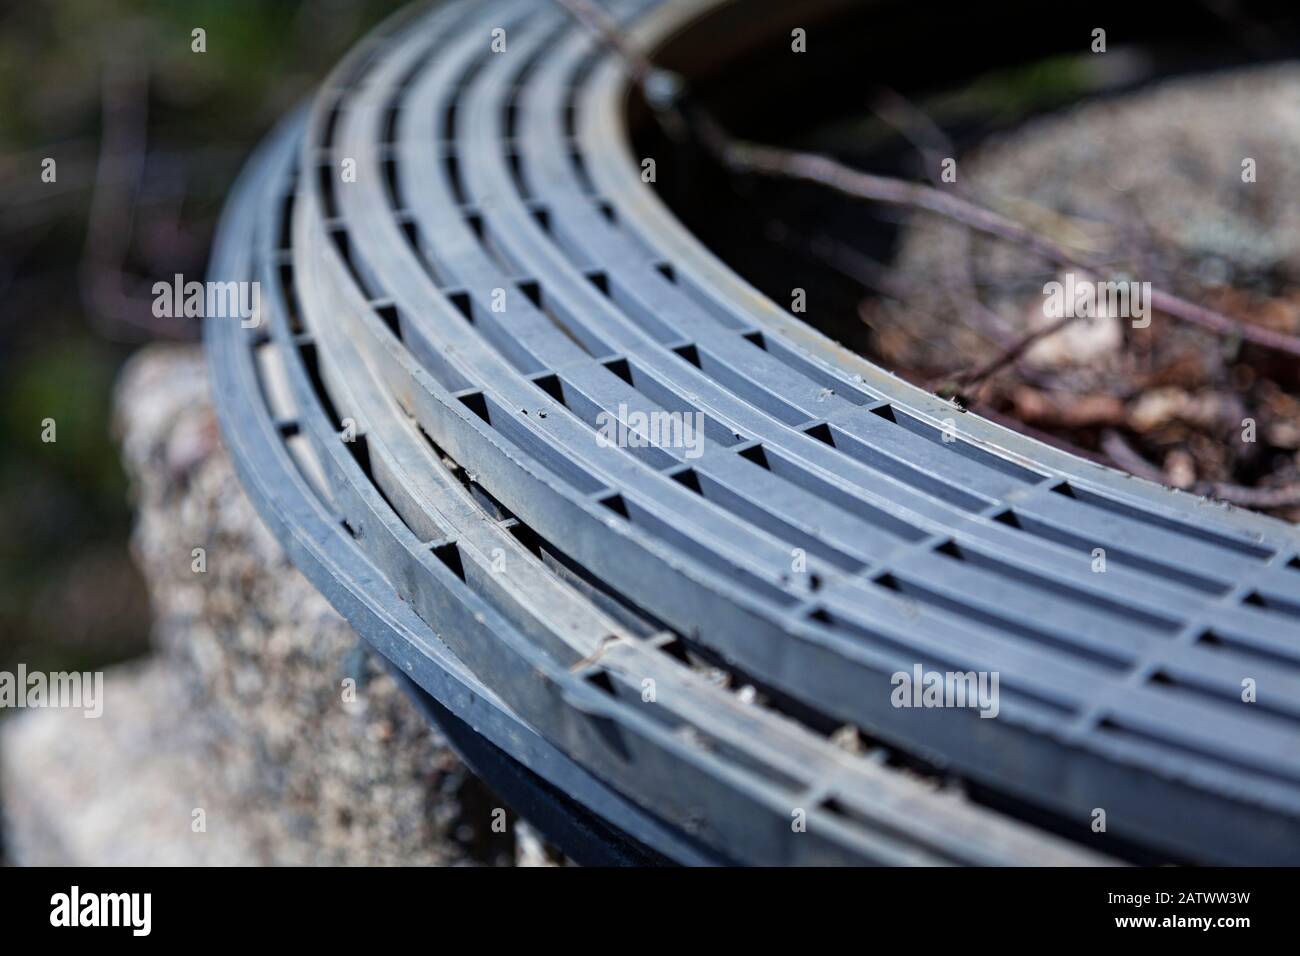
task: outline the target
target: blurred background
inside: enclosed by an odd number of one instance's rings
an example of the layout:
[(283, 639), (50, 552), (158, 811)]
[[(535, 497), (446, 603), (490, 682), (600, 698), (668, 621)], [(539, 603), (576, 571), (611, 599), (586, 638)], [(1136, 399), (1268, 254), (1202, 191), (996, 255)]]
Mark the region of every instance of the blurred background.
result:
[[(325, 74), (350, 44), (397, 3), (356, 0), (45, 0), (0, 3), (0, 431), (0, 613), (0, 669), (94, 669), (145, 651), (150, 621), (146, 589), (129, 557), (130, 504), (110, 421), (110, 392), (118, 369), (134, 349), (150, 339), (196, 340), (197, 322), (154, 319), (150, 288), (160, 277), (203, 275), (212, 232), (229, 186), (256, 140)], [(206, 30), (206, 53), (191, 50), (195, 28)], [(42, 420), (56, 422), (56, 442), (42, 442)], [(43, 161), (54, 159), (54, 182), (42, 182)]]

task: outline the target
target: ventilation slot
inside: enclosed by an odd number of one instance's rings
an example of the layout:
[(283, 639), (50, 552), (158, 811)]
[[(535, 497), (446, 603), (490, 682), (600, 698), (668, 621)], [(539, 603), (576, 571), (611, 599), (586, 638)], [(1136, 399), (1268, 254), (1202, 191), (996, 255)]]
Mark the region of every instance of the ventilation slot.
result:
[(561, 379), (557, 375), (550, 373), (532, 379), (533, 384), (541, 389), (562, 405), (567, 407)]
[[(1045, 476), (978, 447), (963, 439), (947, 433), (942, 429), (891, 406), (882, 406), (871, 411), (881, 417), (894, 422), (912, 433), (989, 469), (1026, 484), (1038, 484)], [(957, 418), (961, 413), (953, 409), (953, 420)]]
[(1273, 553), (1267, 548), (1240, 541), (1200, 528), (1182, 523), (1140, 510), (1067, 483), (1062, 482), (1052, 488), (1052, 492), (1132, 520), (1160, 528), (1196, 540), (1203, 541), (1236, 553), (1264, 561)]
[(343, 226), (336, 226), (330, 229), (329, 235), (349, 275), (366, 299), (380, 298), (374, 292), (374, 284), (370, 277), (363, 273), (355, 256), (348, 230)]
[(453, 306), (463, 315), (466, 320), (472, 324), (474, 323), (473, 303), (470, 294), (464, 291), (457, 291), (444, 293)]
[(460, 396), (461, 402), (475, 414), (484, 421), (491, 425), (491, 419), (486, 399), (483, 393), (478, 391)]
[(404, 206), (401, 195), (397, 170), (397, 162), (390, 156), (383, 161), (383, 169), (388, 199), (392, 208), (399, 209)]
[[(869, 468), (890, 476), (903, 484), (964, 510), (977, 511), (985, 507), (983, 500), (936, 478), (932, 475), (884, 453), (837, 429), (814, 426), (809, 433), (842, 451), (848, 456)], [(826, 442), (827, 432), (832, 440)]]
[(1108, 599), (1090, 591), (1086, 591), (1046, 578), (967, 549), (951, 539), (934, 548), (933, 552), (987, 571), (1025, 588), (1037, 590), (1064, 600), (1092, 608), (1092, 612), (1109, 614), (1117, 619), (1167, 635), (1175, 634), (1182, 627), (1178, 621)]
[(376, 314), (384, 323), (399, 341), (403, 338), (400, 317), (397, 306), (388, 299), (371, 303), (371, 307)]
[(774, 338), (764, 338), (762, 347), (785, 365), (796, 370), (803, 376), (821, 387), (830, 389), (841, 398), (856, 406), (866, 406), (878, 400), (875, 396), (864, 390), (837, 377), (826, 369), (788, 345)]
[(835, 447), (835, 442), (832, 430), (827, 423), (818, 423), (804, 429), (805, 434), (831, 447)]
[(455, 204), (463, 206), (468, 204), (468, 200), (461, 177), (458, 158), (453, 154), (445, 157), (444, 162), (444, 169)]
[(570, 151), (570, 158), (577, 177), (584, 192), (588, 195), (592, 195), (597, 191), (591, 178), (584, 159), (581, 153), (575, 149)]
[(383, 125), (383, 137), (382, 142), (386, 144), (391, 144), (397, 142), (397, 130), (400, 114), (400, 107), (396, 105), (389, 105), (385, 111)]
[(278, 251), (285, 252), (290, 251), (293, 245), (292, 226), (294, 203), (294, 194), (290, 192), (283, 197), (279, 218), (278, 245)]
[(343, 110), (341, 97), (339, 97), (326, 117), (321, 143), (322, 147), (327, 148), (333, 144), (337, 129)]
[(463, 582), (466, 578), (458, 545), (454, 541), (433, 547), (433, 554)]
[(543, 310), (543, 301), (542, 290), (539, 282), (535, 280), (522, 280), (515, 283), (519, 289), (538, 310)]
[(513, 146), (508, 146), (505, 156), (511, 178), (520, 197), (526, 201), (530, 199), (531, 195), (523, 174), (523, 161), (521, 155)]
[(843, 489), (811, 472), (804, 465), (797, 463), (770, 449), (765, 448), (763, 453), (769, 470), (821, 499), (850, 514), (854, 515), (887, 533), (906, 541), (915, 542), (929, 537), (928, 533), (873, 505), (847, 492)]
[(1090, 664), (1118, 673), (1131, 666), (1132, 660), (1092, 649), (1083, 648), (1063, 638), (1046, 633), (1008, 616), (994, 614), (962, 602), (891, 574), (886, 574), (876, 579), (875, 583), (905, 598), (1000, 632), (1008, 632)]
[(442, 141), (449, 144), (455, 141), (455, 134), (457, 110), (457, 102), (453, 99), (448, 104), (443, 114), (442, 120), (441, 133)]
[(697, 368), (701, 368), (701, 362), (697, 348), (692, 344), (687, 344), (673, 348), (674, 353), (689, 363)]
[(755, 444), (742, 449), (737, 453), (747, 460), (756, 464), (766, 470), (772, 470), (768, 459), (761, 444)]
[[(1127, 568), (1216, 597), (1226, 594), (1232, 588), (1229, 584), (1214, 581), (1176, 566), (1155, 561), (1133, 552), (1107, 545), (1106, 549), (1107, 559), (1113, 566)], [(1011, 509), (997, 515), (993, 521), (1024, 532), (1032, 537), (1069, 547), (1089, 557), (1100, 543), (1087, 538), (1025, 516), (1018, 515)]]
[(1239, 657), (1249, 666), (1282, 666), (1292, 670), (1300, 669), (1300, 648), (1295, 648), (1295, 656), (1289, 656), (1223, 635), (1212, 630), (1203, 633), (1198, 640), (1198, 644), (1225, 653)]
[(478, 242), (482, 243), (486, 243), (486, 225), (483, 216), (476, 212), (470, 212), (465, 214), (464, 221), (473, 233)]
[(617, 697), (617, 692), (608, 671), (604, 670), (598, 670), (586, 676), (585, 679), (586, 683), (598, 689), (610, 697)]
[(1294, 780), (1271, 765), (1253, 763), (1242, 759), (1232, 752), (1214, 750), (1207, 746), (1197, 746), (1184, 740), (1175, 740), (1168, 736), (1156, 734), (1125, 725), (1112, 718), (1106, 718), (1098, 726), (1098, 731), (1104, 736), (1123, 741), (1131, 745), (1151, 749), (1177, 752), (1206, 763), (1237, 768), (1253, 775), (1262, 775), (1294, 785)]
[(698, 476), (693, 469), (688, 468), (671, 475), (672, 479), (687, 488), (697, 495), (703, 496), (703, 494)]
[(1262, 713), (1272, 720), (1286, 721), (1293, 730), (1298, 718), (1295, 714), (1276, 707), (1265, 697), (1245, 705), (1240, 697), (1241, 688), (1234, 683), (1226, 688), (1216, 689), (1179, 678), (1161, 670), (1149, 676), (1148, 684), (1181, 697), (1193, 697), (1217, 706), (1222, 710), (1231, 709), (1251, 715)]
[(326, 219), (335, 219), (339, 214), (334, 189), (334, 166), (327, 162), (321, 164), (317, 167), (318, 187), (323, 216)]
[(290, 331), (295, 335), (301, 335), (304, 330), (301, 320), (301, 315), (294, 281), (293, 268), (291, 264), (286, 262), (281, 264), (278, 269), (279, 287), (281, 293)]
[(633, 377), (631, 369), (627, 360), (623, 358), (617, 358), (605, 362), (603, 366), (631, 387), (633, 384)]
[(1252, 606), (1294, 618), (1300, 619), (1300, 604), (1269, 595), (1265, 595), (1256, 590), (1242, 600), (1244, 604)]
[(342, 431), (344, 426), (326, 388), (322, 377), (317, 350), (313, 343), (305, 343), (299, 346), (300, 355), (316, 396), (333, 427), (337, 431)]
[(600, 498), (598, 503), (625, 519), (629, 518), (627, 507), (621, 495), (616, 493)]

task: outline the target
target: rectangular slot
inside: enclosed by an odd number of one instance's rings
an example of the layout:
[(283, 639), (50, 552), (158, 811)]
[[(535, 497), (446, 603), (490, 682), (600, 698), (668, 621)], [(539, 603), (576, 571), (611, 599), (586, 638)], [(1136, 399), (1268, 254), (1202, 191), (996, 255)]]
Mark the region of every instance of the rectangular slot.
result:
[(461, 176), (458, 158), (455, 154), (449, 154), (444, 159), (444, 170), (453, 200), (456, 205), (464, 206), (468, 204), (468, 199)]
[(821, 387), (830, 389), (837, 395), (856, 406), (865, 406), (878, 400), (876, 396), (867, 391), (846, 382), (818, 364), (812, 359), (801, 354), (792, 347), (773, 336), (764, 336), (760, 333), (754, 333), (762, 340), (754, 343), (777, 358), (785, 365), (795, 370)]
[(1105, 546), (1107, 561), (1119, 567), (1126, 567), (1214, 596), (1221, 596), (1231, 591), (1231, 585), (1211, 580), (1169, 563), (1156, 561), (1141, 555), (1075, 534), (1009, 510), (994, 517), (997, 522), (1024, 532), (1034, 537), (1072, 548), (1089, 556), (1095, 547)]
[(829, 432), (833, 446), (867, 467), (891, 476), (903, 484), (966, 511), (980, 511), (985, 505), (984, 501), (923, 471), (886, 454), (830, 425), (825, 432), (817, 431), (823, 435)]
[(463, 582), (467, 580), (458, 546), (454, 541), (433, 547), (433, 554)]
[(1211, 629), (1203, 633), (1198, 640), (1198, 644), (1223, 653), (1227, 653), (1241, 658), (1249, 666), (1281, 667), (1300, 672), (1300, 647), (1295, 648), (1294, 656), (1288, 656), (1232, 637)]
[(343, 431), (342, 421), (325, 386), (319, 362), (319, 358), (316, 347), (313, 343), (301, 343), (299, 347), (299, 353), (315, 394), (333, 428), (337, 431)]
[[(883, 406), (876, 414), (893, 421), (911, 432), (948, 450), (954, 451), (970, 460), (1025, 484), (1037, 484), (1046, 476), (1030, 470), (983, 449), (958, 436), (945, 435), (943, 430), (909, 414), (894, 406)], [(960, 414), (954, 408), (954, 419)]]
[(1273, 595), (1267, 595), (1259, 591), (1254, 591), (1243, 599), (1243, 603), (1269, 611), (1285, 615), (1293, 618), (1300, 619), (1300, 603), (1293, 602)]
[(1051, 488), (1052, 492), (1142, 523), (1204, 542), (1262, 561), (1272, 556), (1273, 552), (1266, 547), (1237, 540), (1215, 532), (1167, 518), (1108, 498), (1066, 482)]
[(1092, 591), (1086, 591), (1002, 562), (971, 550), (955, 541), (950, 540), (936, 547), (934, 552), (988, 571), (1027, 587), (1088, 607), (1091, 611), (1109, 614), (1128, 623), (1135, 624), (1170, 637), (1181, 629), (1181, 623), (1137, 607), (1104, 597)]
[(873, 583), (942, 612), (1000, 631), (1009, 632), (1034, 643), (1042, 645), (1113, 673), (1119, 673), (1132, 665), (1132, 660), (1116, 655), (1081, 647), (1062, 638), (1047, 633), (1008, 615), (995, 614), (939, 593), (908, 579), (885, 573)]

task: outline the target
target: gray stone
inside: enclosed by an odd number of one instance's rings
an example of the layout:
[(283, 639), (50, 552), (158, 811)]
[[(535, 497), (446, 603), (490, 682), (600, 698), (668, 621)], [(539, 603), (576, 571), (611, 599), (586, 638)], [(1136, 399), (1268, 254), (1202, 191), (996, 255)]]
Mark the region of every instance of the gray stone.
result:
[[(358, 636), (289, 562), (240, 489), (209, 403), (202, 354), (197, 348), (154, 346), (139, 353), (122, 373), (116, 396), (116, 423), (138, 516), (131, 546), (150, 588), (155, 614), (155, 654), (149, 662), (115, 669), (106, 676), (104, 714), (98, 721), (75, 711), (30, 711), (0, 723), (0, 781), (10, 862), (51, 864), (216, 863), (309, 864), (446, 864), (511, 861), (512, 838), (487, 839), (493, 801), (368, 653), (358, 653)], [(195, 832), (196, 809), (202, 809), (206, 832)], [(356, 683), (355, 700), (344, 694), (348, 678)]]

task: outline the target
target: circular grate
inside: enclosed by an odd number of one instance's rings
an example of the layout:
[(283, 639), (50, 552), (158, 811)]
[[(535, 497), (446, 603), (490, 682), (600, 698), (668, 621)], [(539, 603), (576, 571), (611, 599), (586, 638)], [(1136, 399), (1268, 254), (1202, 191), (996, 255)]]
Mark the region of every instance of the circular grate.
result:
[[(211, 277), (261, 283), (261, 324), (208, 319), (207, 336), (223, 429), (250, 494), (299, 566), (366, 637), (461, 722), (639, 845), (680, 862), (1080, 863), (1102, 858), (1039, 827), (1089, 843), (1094, 809), (1106, 809), (1113, 853), (1210, 862), (1295, 862), (1300, 830), (1300, 534), (1288, 526), (1125, 478), (978, 419), (842, 350), (758, 295), (700, 246), (660, 204), (626, 138), (627, 77), (581, 28), (547, 3), (454, 1), (394, 19), (352, 51), (301, 116), (287, 122), (249, 165), (224, 220)], [(895, 676), (919, 670), (997, 675), (996, 718), (974, 709), (896, 707)], [(612, 3), (639, 46), (649, 50), (715, 4)], [(1255, 681), (1257, 701), (1242, 703), (1242, 681)]]

